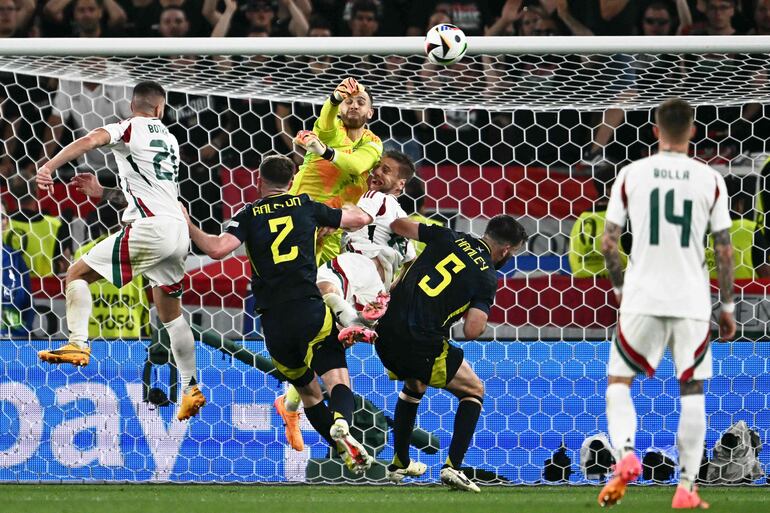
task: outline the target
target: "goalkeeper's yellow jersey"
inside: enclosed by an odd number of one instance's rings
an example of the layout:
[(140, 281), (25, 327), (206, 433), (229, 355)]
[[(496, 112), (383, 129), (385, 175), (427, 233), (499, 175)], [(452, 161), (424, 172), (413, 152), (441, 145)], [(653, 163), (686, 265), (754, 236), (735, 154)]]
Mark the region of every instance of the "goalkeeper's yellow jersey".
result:
[[(354, 141), (349, 138), (342, 120), (337, 117), (338, 108), (328, 100), (324, 104), (320, 114), (314, 125), (313, 130), (322, 142), (336, 151), (334, 161), (329, 161), (316, 154), (307, 153), (289, 192), (295, 195), (306, 193), (314, 200), (335, 208), (339, 208), (347, 203), (355, 204), (368, 189), (367, 180), (369, 172), (380, 160), (383, 150), (382, 141), (371, 130), (365, 129), (359, 139)], [(325, 238), (317, 256), (319, 265), (330, 261), (340, 253), (341, 230)]]
[(337, 151), (333, 162), (311, 153), (306, 154), (304, 161), (295, 177), (290, 193), (295, 195), (306, 193), (314, 200), (338, 209), (345, 203), (356, 203), (368, 188), (367, 183), (368, 174), (381, 158), (383, 147), (381, 140), (372, 131), (365, 129), (361, 137), (356, 142), (349, 138), (345, 127), (340, 119), (336, 118), (337, 107), (331, 105), (328, 99), (315, 123), (313, 130), (322, 142)]

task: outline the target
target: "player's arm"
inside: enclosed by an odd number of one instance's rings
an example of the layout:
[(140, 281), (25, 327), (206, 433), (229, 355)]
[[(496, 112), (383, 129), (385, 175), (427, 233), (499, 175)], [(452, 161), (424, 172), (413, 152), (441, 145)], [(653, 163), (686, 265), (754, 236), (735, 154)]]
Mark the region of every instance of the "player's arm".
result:
[(180, 207), (186, 219), (191, 239), (206, 255), (216, 260), (222, 259), (240, 246), (242, 242), (237, 236), (227, 232), (218, 235), (208, 234), (193, 224), (185, 207), (180, 202)]
[(347, 98), (365, 91), (364, 86), (358, 83), (355, 79), (348, 77), (343, 80), (324, 103), (320, 114), (314, 125), (314, 130), (322, 141), (329, 144), (340, 134), (337, 123), (337, 117), (339, 109), (339, 105)]
[(109, 144), (111, 140), (111, 136), (108, 131), (102, 128), (97, 128), (86, 135), (74, 141), (68, 145), (49, 161), (38, 169), (36, 179), (37, 184), (41, 190), (46, 190), (53, 185), (53, 174), (58, 168), (96, 148)]
[(407, 218), (398, 218), (391, 223), (390, 228), (396, 234), (408, 239), (417, 240), (421, 242), (428, 243), (438, 238), (447, 237), (451, 237), (453, 232), (449, 229), (439, 225), (430, 225), (414, 221)]
[(413, 240), (419, 240), (419, 227), (421, 223), (405, 218), (398, 218), (391, 223), (390, 227), (393, 232), (403, 237)]
[(607, 270), (616, 295), (620, 301), (624, 281), (622, 261), (620, 253), (620, 239), (622, 232), (622, 228), (614, 223), (607, 221), (605, 226), (605, 230), (602, 241), (602, 252), (605, 258)]
[(381, 157), (383, 150), (382, 144), (379, 140), (366, 142), (350, 154), (337, 151), (329, 144), (323, 142), (319, 135), (312, 131), (304, 130), (298, 132), (294, 140), (296, 145), (331, 162), (339, 169), (348, 175), (359, 175), (367, 172), (374, 167)]
[(489, 313), (494, 301), (497, 289), (497, 281), (496, 274), (493, 273), (481, 286), (470, 302), (470, 306), (466, 315), (463, 327), (464, 334), (466, 338), (473, 339), (480, 337), (486, 329)]
[(736, 324), (734, 318), (735, 307), (733, 290), (734, 284), (734, 266), (732, 242), (729, 230), (732, 224), (729, 212), (727, 188), (723, 177), (715, 171), (715, 201), (712, 206), (709, 222), (713, 233), (716, 269), (720, 291), (721, 309), (719, 318), (720, 334), (720, 340), (724, 341), (732, 339), (736, 332)]
[(357, 206), (351, 205), (345, 205), (342, 209), (342, 213), (339, 227), (347, 231), (356, 231), (371, 223), (373, 220), (372, 216)]
[(721, 340), (729, 340), (734, 337), (736, 330), (736, 326), (733, 314), (735, 309), (733, 290), (734, 285), (733, 256), (733, 250), (729, 230), (725, 229), (714, 233), (714, 246), (716, 258), (715, 259), (722, 306), (719, 319)]
[(467, 339), (475, 339), (481, 336), (486, 329), (488, 317), (487, 313), (477, 308), (470, 308), (468, 311), (464, 322), (463, 329), (464, 334)]
[(80, 192), (91, 198), (99, 199), (110, 202), (119, 208), (124, 208), (128, 205), (123, 192), (118, 188), (105, 188), (99, 183), (98, 179), (94, 174), (86, 173), (79, 173), (74, 176), (70, 183), (75, 185), (78, 192)]

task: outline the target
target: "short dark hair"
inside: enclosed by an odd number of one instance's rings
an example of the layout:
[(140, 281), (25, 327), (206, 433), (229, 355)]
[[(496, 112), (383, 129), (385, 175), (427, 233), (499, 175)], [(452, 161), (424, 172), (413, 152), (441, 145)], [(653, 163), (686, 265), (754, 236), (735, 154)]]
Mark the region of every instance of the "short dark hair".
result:
[(687, 101), (679, 98), (671, 98), (663, 102), (657, 109), (655, 115), (655, 120), (659, 130), (668, 138), (670, 138), (677, 142), (682, 142), (689, 139), (691, 128), (694, 122), (694, 109)]
[(419, 213), (424, 203), (425, 197), (425, 190), (422, 179), (414, 175), (406, 184), (403, 193), (398, 197), (398, 201), (402, 209), (408, 214)]
[(294, 176), (295, 166), (294, 162), (287, 157), (279, 155), (273, 155), (265, 158), (261, 163), (259, 167), (259, 172), (262, 180), (272, 185), (279, 187), (283, 187), (288, 186)]
[(485, 231), (485, 235), (500, 244), (508, 244), (515, 246), (525, 243), (529, 237), (523, 226), (510, 215), (501, 214), (492, 218), (489, 222)]
[(152, 81), (141, 81), (135, 85), (133, 91), (132, 95), (135, 97), (140, 96), (146, 97), (151, 96), (159, 96), (165, 99), (166, 95), (166, 91), (158, 82)]
[(387, 150), (382, 155), (381, 160), (386, 157), (395, 160), (399, 165), (399, 178), (409, 180), (414, 176), (416, 171), (414, 164), (408, 155), (400, 151), (394, 150)]
[(373, 0), (356, 0), (353, 4), (351, 10), (351, 18), (354, 18), (358, 12), (374, 12), (377, 19), (379, 19), (379, 4)]
[(308, 31), (315, 29), (327, 29), (333, 34), (334, 32), (331, 25), (328, 20), (324, 17), (320, 15), (316, 14), (312, 14), (309, 20), (309, 24)]

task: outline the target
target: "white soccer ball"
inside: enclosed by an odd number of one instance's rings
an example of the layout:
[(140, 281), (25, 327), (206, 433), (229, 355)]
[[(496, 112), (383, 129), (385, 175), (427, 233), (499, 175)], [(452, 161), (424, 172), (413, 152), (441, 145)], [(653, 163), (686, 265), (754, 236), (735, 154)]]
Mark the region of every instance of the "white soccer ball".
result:
[(447, 66), (451, 65), (460, 60), (465, 54), (467, 50), (467, 40), (463, 31), (455, 25), (447, 24), (440, 24), (431, 28), (426, 35), (425, 40), (425, 47), (428, 60), (432, 63)]

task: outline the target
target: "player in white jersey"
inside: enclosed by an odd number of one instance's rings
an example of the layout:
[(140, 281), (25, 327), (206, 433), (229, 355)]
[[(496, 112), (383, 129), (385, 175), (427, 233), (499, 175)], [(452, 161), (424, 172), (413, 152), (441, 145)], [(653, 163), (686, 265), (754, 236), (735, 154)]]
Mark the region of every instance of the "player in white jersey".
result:
[[(355, 341), (373, 342), (376, 333), (364, 326), (364, 322), (372, 323), (384, 315), (389, 299), (388, 291), (399, 268), (416, 257), (416, 252), (410, 241), (394, 234), (389, 226), (395, 219), (408, 217), (395, 197), (402, 192), (406, 183), (414, 176), (415, 168), (408, 156), (398, 151), (385, 151), (378, 165), (371, 172), (369, 179), (370, 189), (358, 201), (357, 206), (372, 217), (373, 222), (360, 230), (344, 235), (342, 243), (342, 254), (318, 268), (316, 282), (325, 302), (330, 308), (343, 328), (340, 332), (340, 340), (348, 346)], [(297, 414), (300, 403), (299, 395), (290, 387), (285, 394), (277, 397), (274, 406), (284, 420), (287, 441), (296, 451), (302, 451), (304, 447)]]
[[(602, 490), (598, 499), (602, 506), (615, 504), (624, 496), (627, 484), (641, 474), (641, 464), (634, 452), (636, 415), (629, 388), (636, 373), (654, 374), (666, 348), (670, 348), (680, 383), (680, 417), (677, 435), (681, 478), (671, 505), (676, 509), (705, 508), (709, 505), (701, 500), (694, 485), (700, 466), (705, 436), (705, 404), (702, 382), (712, 376), (710, 341), (711, 302), (709, 276), (704, 257), (706, 235), (709, 228), (714, 238), (722, 306), (719, 319), (720, 340), (730, 340), (735, 334), (733, 291), (733, 264), (727, 192), (724, 180), (716, 170), (687, 156), (689, 141), (694, 132), (692, 107), (681, 99), (672, 99), (662, 103), (656, 111), (656, 134), (659, 140), (659, 153), (625, 166), (620, 172), (613, 187), (607, 210), (603, 249), (610, 277), (620, 304), (619, 318), (609, 360), (606, 399), (608, 430), (618, 461), (613, 479)], [(625, 275), (622, 270), (618, 244), (621, 233), (628, 220), (633, 229), (633, 245)]]
[(343, 253), (318, 269), (317, 283), (325, 301), (332, 310), (343, 328), (340, 333), (340, 339), (351, 343), (367, 331), (361, 327), (361, 318), (369, 324), (384, 316), (389, 298), (388, 291), (398, 270), (416, 257), (415, 247), (408, 240), (393, 233), (389, 226), (395, 219), (408, 217), (396, 199), (414, 173), (414, 166), (408, 156), (398, 151), (387, 151), (370, 174), (370, 190), (362, 196), (356, 205), (372, 217), (373, 223), (359, 230), (345, 235), (342, 241)]
[[(92, 305), (89, 284), (104, 278), (119, 288), (128, 283), (137, 275), (144, 275), (153, 287), (153, 297), (159, 316), (169, 335), (172, 353), (180, 372), (184, 393), (177, 417), (184, 420), (196, 415), (206, 400), (197, 385), (194, 341), (192, 333), (181, 311), (182, 280), (184, 275), (185, 260), (189, 250), (189, 231), (178, 201), (177, 177), (179, 158), (179, 147), (176, 139), (161, 122), (165, 105), (165, 90), (156, 82), (141, 82), (134, 87), (131, 104), (132, 118), (96, 129), (67, 146), (37, 171), (37, 183), (43, 191), (53, 185), (53, 173), (63, 165), (98, 147), (110, 146), (118, 166), (120, 186), (128, 204), (122, 218), (126, 225), (123, 229), (100, 242), (68, 269), (66, 279), (66, 318), (70, 333), (68, 343), (59, 349), (38, 352), (40, 360), (55, 364), (66, 363), (81, 366), (89, 364), (90, 352), (87, 337)], [(81, 187), (87, 180), (75, 180)]]

